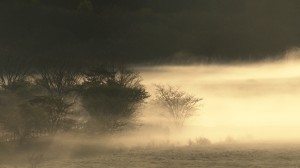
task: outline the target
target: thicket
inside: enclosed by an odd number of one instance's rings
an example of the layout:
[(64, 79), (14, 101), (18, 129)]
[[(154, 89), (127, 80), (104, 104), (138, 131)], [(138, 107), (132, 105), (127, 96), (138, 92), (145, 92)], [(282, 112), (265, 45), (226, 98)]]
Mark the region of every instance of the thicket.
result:
[[(138, 73), (130, 70), (124, 66), (110, 65), (103, 65), (80, 68), (71, 66), (65, 63), (50, 64), (47, 66), (37, 66), (34, 68), (28, 66), (24, 66), (24, 60), (10, 57), (6, 59), (2, 59), (0, 71), (0, 129), (0, 134), (3, 130), (13, 134), (15, 139), (19, 140), (21, 144), (27, 139), (31, 138), (39, 134), (48, 135), (52, 135), (58, 132), (74, 130), (78, 131), (98, 133), (103, 133), (112, 132), (134, 123), (136, 117), (139, 112), (139, 108), (149, 96), (145, 88), (141, 83), (141, 79)], [(88, 114), (85, 121), (80, 120), (82, 117), (82, 111), (86, 111)]]

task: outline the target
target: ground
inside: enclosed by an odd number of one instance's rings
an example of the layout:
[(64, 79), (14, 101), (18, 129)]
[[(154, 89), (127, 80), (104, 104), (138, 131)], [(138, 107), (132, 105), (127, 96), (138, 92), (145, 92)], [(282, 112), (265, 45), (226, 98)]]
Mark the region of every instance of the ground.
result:
[[(201, 146), (197, 145), (189, 146), (169, 146), (165, 147), (159, 146), (129, 147), (131, 148), (121, 147), (113, 149), (98, 148), (91, 146), (84, 146), (73, 148), (72, 152), (60, 152), (57, 156), (53, 155), (53, 151), (47, 153), (47, 151), (43, 151), (43, 161), (37, 165), (37, 168), (120, 168), (203, 168), (207, 168), (211, 167), (215, 168), (250, 167), (272, 168), (276, 167), (285, 168), (293, 168), (300, 167), (300, 145), (284, 144), (229, 144), (211, 144), (213, 145)], [(34, 168), (26, 159), (23, 159), (23, 163), (14, 161), (0, 163), (0, 168)]]

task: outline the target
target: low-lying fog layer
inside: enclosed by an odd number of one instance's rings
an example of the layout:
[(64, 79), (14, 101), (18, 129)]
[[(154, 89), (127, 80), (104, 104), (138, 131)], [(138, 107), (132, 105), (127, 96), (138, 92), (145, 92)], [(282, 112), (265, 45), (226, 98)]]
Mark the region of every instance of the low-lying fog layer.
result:
[[(300, 117), (300, 63), (300, 50), (287, 53), (286, 59), (249, 64), (211, 65), (141, 67), (137, 68), (143, 78), (143, 82), (149, 92), (153, 95), (155, 91), (154, 84), (166, 84), (180, 87), (180, 89), (203, 99), (198, 110), (193, 117), (188, 120), (183, 128), (172, 128), (169, 120), (161, 116), (157, 107), (148, 103), (142, 108), (143, 113), (140, 117), (141, 127), (105, 136), (101, 135), (73, 134), (58, 134), (53, 137), (41, 137), (13, 151), (14, 143), (0, 144), (0, 168), (5, 167), (61, 167), (65, 168), (88, 167), (168, 167), (203, 167), (299, 167), (300, 143), (278, 143), (278, 141), (294, 141), (300, 139), (300, 125), (298, 121)], [(255, 142), (245, 144), (239, 142)], [(267, 141), (276, 141), (271, 144)]]
[[(299, 102), (300, 98), (300, 58), (300, 54), (299, 49), (286, 54), (286, 58), (282, 60), (270, 61), (248, 64), (243, 63), (228, 65), (204, 65), (182, 66), (172, 66), (142, 67), (138, 68), (144, 81), (143, 82), (152, 94), (154, 90), (153, 84), (166, 84), (178, 86), (183, 90), (203, 99), (197, 114), (186, 123), (190, 136), (203, 136), (215, 141), (223, 140), (229, 137), (238, 140), (296, 140), (300, 138), (299, 129), (300, 131), (300, 106)], [(156, 112), (154, 110), (147, 110), (147, 114)]]

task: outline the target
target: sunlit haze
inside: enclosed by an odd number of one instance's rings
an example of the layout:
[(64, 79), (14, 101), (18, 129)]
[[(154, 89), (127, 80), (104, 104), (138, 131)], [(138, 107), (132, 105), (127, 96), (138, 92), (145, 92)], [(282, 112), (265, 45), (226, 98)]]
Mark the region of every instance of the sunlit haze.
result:
[(154, 84), (167, 84), (177, 86), (191, 94), (203, 99), (195, 116), (188, 121), (186, 125), (192, 131), (194, 135), (204, 136), (216, 141), (229, 137), (239, 140), (294, 140), (300, 138), (298, 132), (300, 128), (299, 117), (300, 119), (300, 108), (299, 104), (300, 92), (300, 60), (296, 59), (300, 52), (294, 51), (287, 53), (285, 60), (269, 61), (249, 64), (213, 65), (173, 66), (144, 67), (140, 69), (145, 85), (152, 93), (154, 90)]
[(122, 0), (0, 0), (0, 168), (104, 168), (108, 167), (121, 168), (149, 168), (160, 167), (183, 168), (211, 168), (254, 167), (273, 168), (300, 167), (300, 9), (300, 0)]

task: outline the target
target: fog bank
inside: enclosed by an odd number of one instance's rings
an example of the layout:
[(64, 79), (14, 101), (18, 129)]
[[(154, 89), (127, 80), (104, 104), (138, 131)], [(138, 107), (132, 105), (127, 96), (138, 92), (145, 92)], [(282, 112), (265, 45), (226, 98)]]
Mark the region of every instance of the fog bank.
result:
[[(165, 84), (177, 86), (183, 90), (205, 100), (201, 102), (200, 108), (195, 115), (186, 123), (186, 127), (192, 136), (204, 136), (216, 141), (222, 140), (228, 137), (239, 140), (293, 140), (300, 139), (300, 135), (296, 133), (300, 130), (299, 116), (300, 108), (299, 104), (300, 92), (300, 67), (299, 50), (294, 50), (286, 53), (285, 59), (279, 60), (269, 60), (262, 62), (249, 64), (243, 63), (227, 65), (213, 65), (171, 66), (141, 67), (137, 68), (144, 80), (143, 82), (152, 95), (154, 91), (154, 84)], [(154, 109), (151, 114), (155, 113)]]

